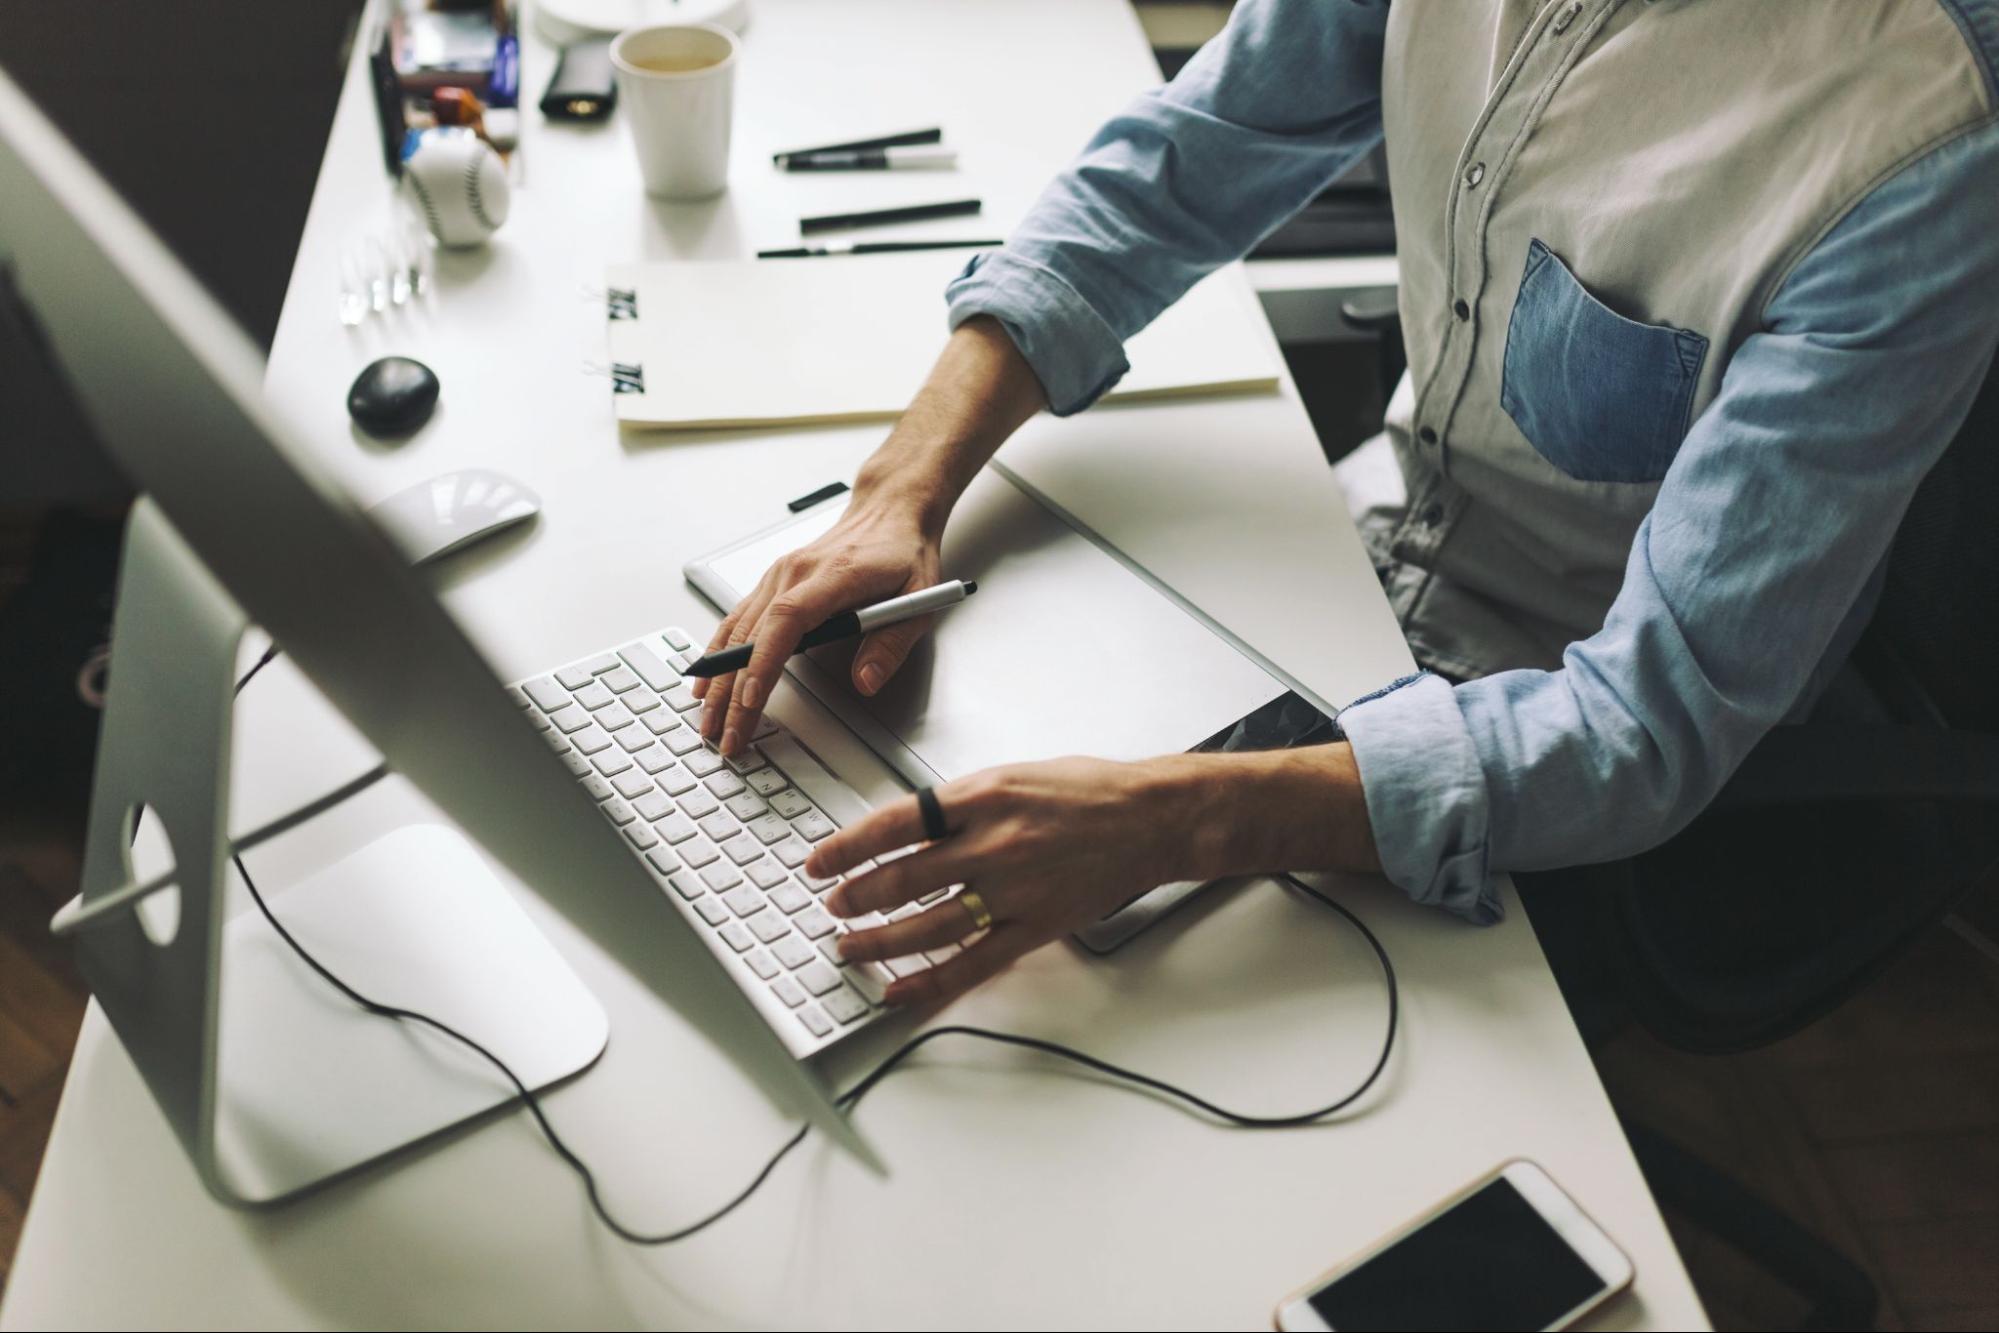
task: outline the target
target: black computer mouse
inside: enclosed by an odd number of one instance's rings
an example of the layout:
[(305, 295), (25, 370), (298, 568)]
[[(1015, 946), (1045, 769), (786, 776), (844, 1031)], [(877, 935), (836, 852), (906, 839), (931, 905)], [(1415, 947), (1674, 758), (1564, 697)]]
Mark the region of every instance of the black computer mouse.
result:
[(435, 373), (422, 363), (406, 356), (387, 356), (373, 362), (362, 371), (349, 390), (347, 402), (350, 415), (362, 429), (375, 436), (401, 436), (413, 432), (429, 418), (438, 400), (441, 385)]

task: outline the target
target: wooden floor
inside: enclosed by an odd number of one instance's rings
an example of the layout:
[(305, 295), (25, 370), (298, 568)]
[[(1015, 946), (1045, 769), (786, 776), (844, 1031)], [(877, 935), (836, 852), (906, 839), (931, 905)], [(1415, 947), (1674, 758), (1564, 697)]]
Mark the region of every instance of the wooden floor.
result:
[[(1941, 927), (1863, 996), (1801, 1035), (1766, 1051), (1726, 1058), (1685, 1057), (1634, 1035), (1621, 1038), (1599, 1056), (1607, 1085), (1619, 1107), (1676, 1138), (1841, 1247), (1874, 1275), (1884, 1294), (1880, 1328), (1987, 1329), (1999, 1326), (1999, 962)], [(0, 834), (0, 977), (0, 1285), (4, 1285), (82, 1011), (84, 992), (71, 961), (45, 934), (47, 915), (73, 891), (75, 860), (60, 844)], [(1794, 1327), (1803, 1311), (1800, 1302), (1709, 1238), (1668, 1214), (1684, 1256), (1717, 1328), (1749, 1329)], [(1999, 891), (1967, 914), (1988, 927), (1999, 924)]]

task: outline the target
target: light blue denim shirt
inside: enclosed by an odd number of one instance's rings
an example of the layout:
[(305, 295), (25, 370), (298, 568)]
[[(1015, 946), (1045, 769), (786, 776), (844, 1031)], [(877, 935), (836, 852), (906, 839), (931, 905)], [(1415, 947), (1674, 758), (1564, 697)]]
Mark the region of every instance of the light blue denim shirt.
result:
[(1402, 495), (1363, 529), (1420, 662), (1441, 671), (1391, 683), (1342, 712), (1386, 875), (1413, 896), (1483, 922), (1498, 917), (1494, 874), (1614, 859), (1659, 843), (1697, 814), (1766, 729), (1803, 708), (1865, 627), (1891, 539), (1914, 489), (1959, 425), (1999, 342), (1999, 4), (1988, 0), (1855, 0), (1837, 5), (1452, 0), (1446, 7), (1336, 0), (1249, 0), (1181, 75), (1106, 124), (998, 252), (975, 260), (948, 291), (952, 325), (979, 313), (998, 317), (1033, 366), (1056, 413), (1082, 411), (1124, 373), (1122, 343), (1208, 271), (1240, 255), (1387, 133), (1410, 368), (1389, 418)]

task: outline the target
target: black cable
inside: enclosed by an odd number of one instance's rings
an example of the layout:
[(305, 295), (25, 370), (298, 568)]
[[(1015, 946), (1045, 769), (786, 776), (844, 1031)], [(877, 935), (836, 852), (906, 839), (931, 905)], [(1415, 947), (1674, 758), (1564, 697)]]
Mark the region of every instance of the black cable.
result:
[[(937, 1038), (963, 1036), (1039, 1052), (1162, 1095), (1231, 1125), (1256, 1129), (1298, 1128), (1318, 1123), (1354, 1104), (1377, 1083), (1392, 1053), (1399, 1019), (1399, 986), (1388, 952), (1370, 928), (1346, 907), (1287, 872), (1276, 876), (1346, 919), (1367, 940), (1382, 968), (1388, 999), (1386, 1031), (1380, 1054), (1366, 1077), (1348, 1093), (1321, 1109), (1285, 1116), (1257, 1116), (1232, 1111), (1183, 1088), (1049, 1040), (965, 1025), (948, 1025), (923, 1031), (897, 1048), (850, 1089), (834, 1098), (838, 1107), (850, 1109), (913, 1054)], [(472, 1037), (424, 1013), (376, 1001), (353, 988), (322, 963), (291, 934), (266, 903), (238, 853), (231, 856), (254, 904), (279, 937), (311, 970), (351, 1002), (371, 1014), (424, 1026), (456, 1041), (486, 1060), (513, 1086), (553, 1150), (582, 1179), (588, 1201), (605, 1228), (633, 1245), (661, 1246), (687, 1239), (722, 1220), (748, 1200), (809, 1133), (810, 1124), (801, 1125), (773, 1154), (740, 1192), (711, 1213), (681, 1228), (652, 1234), (635, 1231), (615, 1218), (603, 1201), (595, 1174), (556, 1132), (537, 1096), (504, 1061)], [(237, 682), (237, 693), (278, 653), (275, 645)]]

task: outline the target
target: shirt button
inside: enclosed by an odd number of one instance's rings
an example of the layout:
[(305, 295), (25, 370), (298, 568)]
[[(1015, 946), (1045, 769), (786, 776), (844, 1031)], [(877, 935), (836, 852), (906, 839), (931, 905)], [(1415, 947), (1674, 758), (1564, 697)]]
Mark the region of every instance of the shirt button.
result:
[(1434, 446), (1438, 440), (1437, 432), (1431, 426), (1423, 426), (1418, 433), (1419, 440), (1425, 445)]
[(1440, 523), (1443, 513), (1441, 505), (1433, 502), (1425, 507), (1421, 515), (1421, 521), (1425, 527), (1435, 527)]
[(1482, 163), (1474, 163), (1465, 174), (1465, 182), (1468, 187), (1477, 187), (1483, 179), (1485, 169)]
[(1559, 34), (1565, 30), (1579, 14), (1583, 6), (1580, 0), (1574, 0), (1557, 18), (1552, 26), (1552, 32)]
[(1469, 320), (1471, 311), (1469, 305), (1462, 299), (1458, 299), (1453, 306), (1453, 310), (1457, 318), (1461, 321)]

